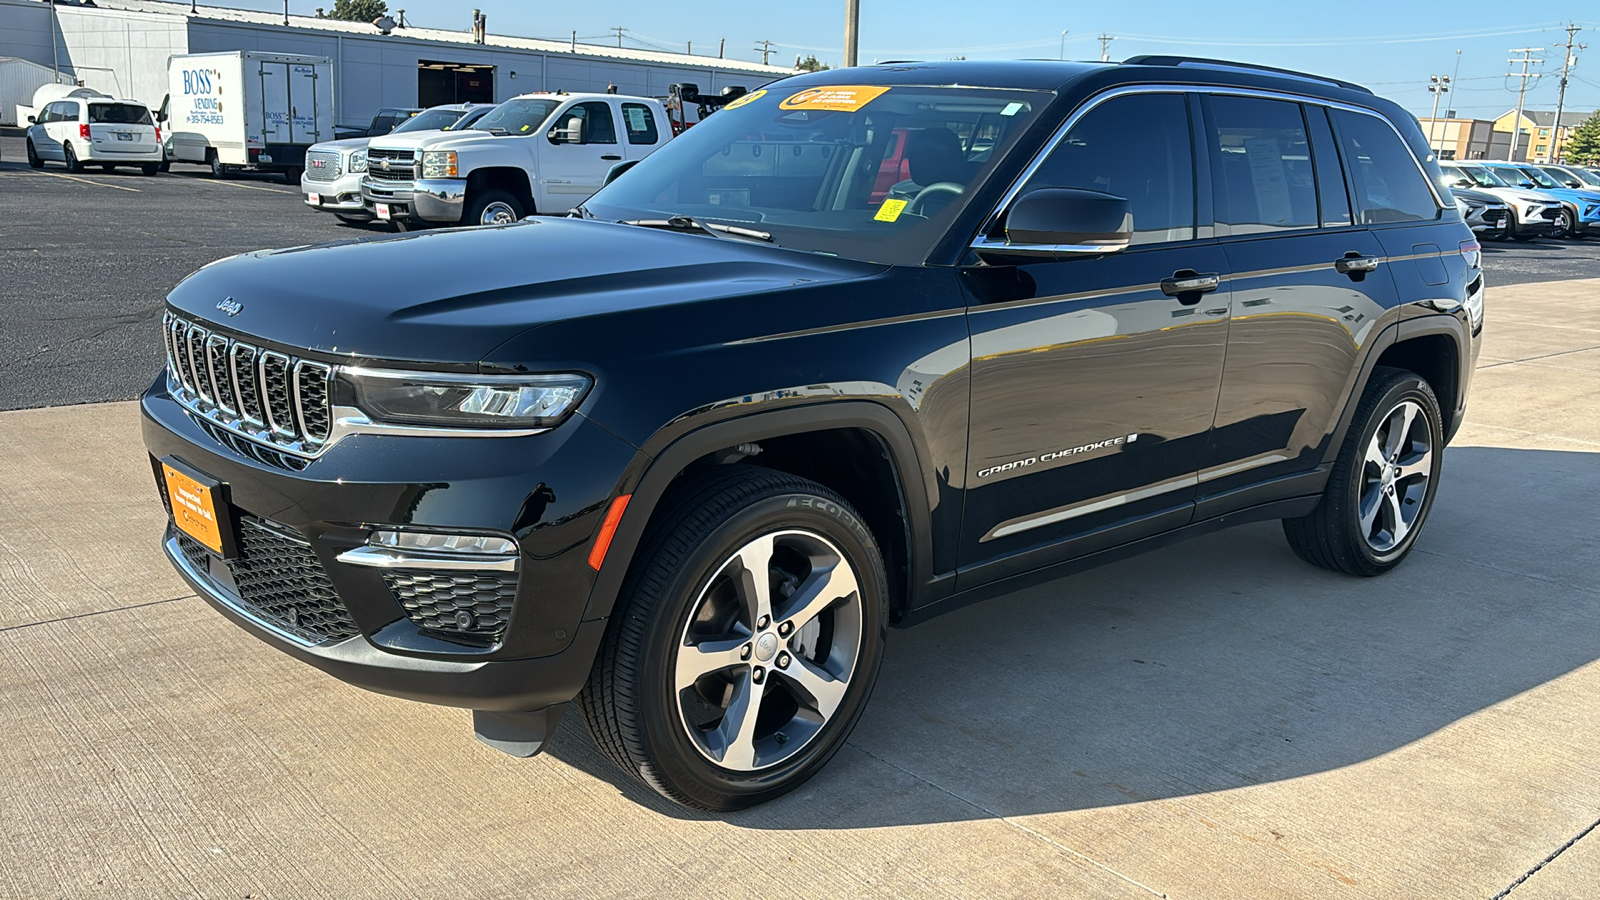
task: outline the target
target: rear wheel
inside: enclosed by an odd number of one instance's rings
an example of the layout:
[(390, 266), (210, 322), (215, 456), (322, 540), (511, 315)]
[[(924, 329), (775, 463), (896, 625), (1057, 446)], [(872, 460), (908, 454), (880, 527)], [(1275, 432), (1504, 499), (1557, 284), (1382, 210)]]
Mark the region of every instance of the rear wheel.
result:
[(208, 161), (211, 171), (212, 177), (219, 179), (227, 179), (232, 177), (234, 171), (232, 166), (222, 164), (217, 154), (213, 151), (208, 156)]
[(797, 787), (821, 769), (844, 742), (866, 704), (879, 669), (888, 618), (886, 576), (877, 546), (859, 516), (841, 497), (813, 481), (741, 464), (688, 480), (666, 498), (643, 542), (580, 703), (589, 729), (603, 752), (622, 768), (678, 803), (705, 809), (734, 810), (764, 802)]
[(64, 162), (66, 167), (69, 172), (79, 172), (83, 171), (83, 165), (79, 160), (71, 144), (67, 143), (63, 145)]
[(296, 167), (283, 171), (282, 176), (285, 183), (293, 185), (299, 183), (304, 170)]
[(140, 166), (142, 174), (146, 176), (156, 176), (162, 169), (162, 163), (147, 163)]
[(26, 143), (26, 152), (27, 162), (30, 168), (39, 169), (43, 168), (43, 160), (38, 156), (37, 151), (33, 143), (30, 138)]
[(1414, 545), (1433, 502), (1442, 461), (1443, 439), (1442, 418), (1437, 400), (1428, 382), (1410, 371), (1380, 367), (1365, 391), (1317, 508), (1305, 516), (1282, 520), (1289, 546), (1305, 561), (1323, 568), (1361, 576), (1380, 575), (1398, 565)]
[(485, 190), (474, 197), (463, 218), (462, 224), (471, 225), (499, 225), (512, 224), (518, 221), (525, 215), (522, 202), (510, 193), (502, 190)]

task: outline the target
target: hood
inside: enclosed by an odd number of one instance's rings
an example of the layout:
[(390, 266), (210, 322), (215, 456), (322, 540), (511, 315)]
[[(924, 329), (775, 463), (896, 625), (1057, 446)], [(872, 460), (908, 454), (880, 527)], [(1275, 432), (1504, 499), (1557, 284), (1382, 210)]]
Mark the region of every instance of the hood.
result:
[[(401, 361), (472, 367), (500, 344), (530, 328), (555, 321), (727, 298), (871, 276), (887, 267), (784, 249), (749, 241), (575, 219), (536, 219), (512, 225), (453, 229), (249, 253), (209, 264), (182, 281), (168, 296), (169, 304), (185, 315), (261, 341), (347, 361)], [(242, 308), (230, 317), (217, 309), (226, 298)]]
[(453, 146), (457, 141), (496, 137), (488, 132), (482, 132), (466, 129), (461, 131), (430, 130), (393, 134), (371, 139), (370, 147), (387, 150), (409, 150), (416, 151), (423, 148), (434, 149), (447, 143)]
[(357, 137), (317, 143), (310, 148), (308, 152), (319, 151), (335, 151), (343, 153), (365, 148), (372, 139), (367, 137)]

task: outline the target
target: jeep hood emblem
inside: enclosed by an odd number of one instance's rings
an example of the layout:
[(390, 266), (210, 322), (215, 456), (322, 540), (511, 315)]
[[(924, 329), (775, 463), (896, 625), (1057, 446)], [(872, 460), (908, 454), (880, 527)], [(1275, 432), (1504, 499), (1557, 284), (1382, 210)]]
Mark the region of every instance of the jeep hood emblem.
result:
[(231, 317), (235, 316), (242, 311), (243, 305), (229, 297), (219, 302), (216, 306), (217, 310), (224, 312), (227, 316)]

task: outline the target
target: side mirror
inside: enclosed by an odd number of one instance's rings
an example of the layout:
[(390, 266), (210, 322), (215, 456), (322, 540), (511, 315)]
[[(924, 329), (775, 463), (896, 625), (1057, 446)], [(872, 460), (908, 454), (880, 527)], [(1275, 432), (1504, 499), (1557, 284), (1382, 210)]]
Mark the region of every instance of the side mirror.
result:
[(1040, 188), (1019, 197), (1005, 217), (1005, 243), (989, 242), (979, 247), (980, 254), (1042, 256), (1058, 256), (1064, 254), (1096, 254), (1120, 251), (1130, 244), (1133, 233), (1133, 221), (1130, 204), (1126, 199), (1098, 191), (1070, 188)]
[(1471, 188), (1472, 184), (1469, 179), (1463, 178), (1459, 178), (1451, 183), (1451, 187), (1462, 188)]
[(641, 160), (628, 160), (614, 165), (609, 169), (603, 181), (602, 186), (608, 185), (637, 164)]
[(1536, 187), (1534, 183), (1528, 180), (1525, 180), (1518, 182), (1519, 186), (1526, 189), (1532, 189)]
[(30, 124), (37, 124), (37, 120), (36, 116), (31, 115), (27, 117), (27, 122)]
[(586, 124), (584, 119), (575, 116), (567, 118), (562, 124), (552, 127), (548, 134), (549, 140), (553, 143), (559, 144), (563, 143), (582, 144), (586, 143)]

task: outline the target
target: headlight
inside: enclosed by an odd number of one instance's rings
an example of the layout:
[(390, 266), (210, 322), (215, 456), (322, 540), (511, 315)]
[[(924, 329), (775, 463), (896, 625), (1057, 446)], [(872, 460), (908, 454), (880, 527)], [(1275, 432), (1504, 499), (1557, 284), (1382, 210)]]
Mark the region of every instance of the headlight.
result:
[(368, 166), (366, 150), (357, 150), (352, 154), (349, 167), (349, 172), (354, 173), (363, 172), (367, 171)]
[(589, 376), (573, 373), (502, 376), (460, 375), (356, 368), (342, 370), (343, 381), (354, 391), (353, 403), (375, 420), (391, 423), (474, 428), (545, 428), (557, 425), (577, 407), (593, 383)]
[(458, 178), (458, 168), (457, 155), (455, 151), (424, 151), (422, 155), (422, 173), (424, 178)]

